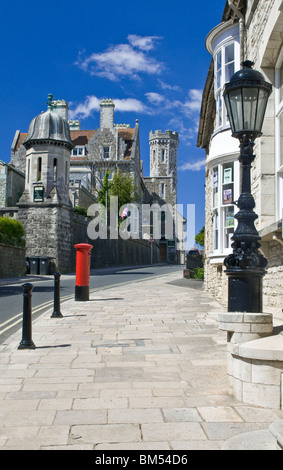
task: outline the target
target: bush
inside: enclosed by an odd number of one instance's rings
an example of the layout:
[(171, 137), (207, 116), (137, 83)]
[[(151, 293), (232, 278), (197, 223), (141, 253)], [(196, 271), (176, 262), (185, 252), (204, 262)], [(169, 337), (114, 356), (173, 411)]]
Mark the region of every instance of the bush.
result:
[(75, 206), (73, 209), (75, 213), (81, 215), (85, 217), (87, 217), (87, 209), (81, 206)]
[(198, 279), (203, 280), (204, 278), (204, 269), (203, 267), (201, 268), (195, 268), (193, 271), (193, 277), (194, 279)]
[(6, 217), (0, 217), (0, 243), (8, 244), (21, 247), (25, 247), (25, 242), (22, 237), (25, 235), (23, 224), (17, 220)]

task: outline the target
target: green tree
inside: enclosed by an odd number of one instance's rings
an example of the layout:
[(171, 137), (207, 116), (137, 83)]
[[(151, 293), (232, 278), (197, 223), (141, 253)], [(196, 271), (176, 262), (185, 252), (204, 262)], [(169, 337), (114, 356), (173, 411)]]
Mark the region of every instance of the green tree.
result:
[(203, 227), (197, 235), (196, 234), (195, 240), (198, 245), (203, 248), (204, 247), (205, 239), (205, 227)]
[(106, 204), (109, 209), (110, 191), (112, 184), (109, 180), (109, 177), (110, 173), (111, 172), (107, 171), (106, 172), (103, 179), (102, 186), (98, 193), (98, 202), (106, 207)]
[(115, 173), (113, 177), (112, 183), (110, 189), (110, 196), (118, 196), (118, 206), (119, 208), (134, 201), (135, 193), (135, 186), (132, 178), (129, 173), (124, 174), (119, 168)]

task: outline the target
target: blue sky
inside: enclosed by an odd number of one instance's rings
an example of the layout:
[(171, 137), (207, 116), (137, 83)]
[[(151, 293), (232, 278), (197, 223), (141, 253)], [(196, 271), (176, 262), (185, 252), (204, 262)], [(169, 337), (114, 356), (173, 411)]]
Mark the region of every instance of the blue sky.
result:
[(34, 0), (22, 3), (17, 0), (13, 2), (6, 2), (1, 6), (2, 19), (0, 31), (1, 47), (0, 53), (1, 65), (0, 83), (1, 121), (1, 159), (9, 163), (11, 146), (16, 129), (27, 133), (30, 120), (46, 108), (47, 94), (52, 93), (55, 99), (64, 99), (68, 102), (72, 118), (80, 118), (82, 129), (95, 129), (99, 127), (99, 102), (104, 98), (112, 98), (115, 103), (115, 122), (135, 125), (135, 120), (139, 118), (141, 147), (141, 158), (144, 163), (144, 175), (149, 176), (149, 131), (154, 130), (170, 130), (179, 132), (180, 141), (178, 155), (178, 204), (196, 204), (196, 234), (204, 224), (205, 171), (204, 167), (205, 151), (196, 147), (198, 122), (201, 97), (211, 57), (205, 48), (205, 39), (210, 30), (220, 23), (226, 0), (203, 0), (199, 1), (177, 0), (173, 2), (156, 0), (103, 2), (95, 0), (38, 2)]

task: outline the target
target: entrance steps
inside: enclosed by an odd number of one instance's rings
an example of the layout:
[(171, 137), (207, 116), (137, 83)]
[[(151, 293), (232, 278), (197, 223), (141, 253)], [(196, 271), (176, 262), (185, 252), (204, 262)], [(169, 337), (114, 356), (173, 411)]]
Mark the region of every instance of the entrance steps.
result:
[(269, 429), (265, 430), (260, 430), (241, 434), (233, 437), (227, 440), (221, 449), (226, 451), (237, 450), (257, 450), (261, 451), (266, 450), (283, 450), (283, 420), (278, 420), (270, 425)]

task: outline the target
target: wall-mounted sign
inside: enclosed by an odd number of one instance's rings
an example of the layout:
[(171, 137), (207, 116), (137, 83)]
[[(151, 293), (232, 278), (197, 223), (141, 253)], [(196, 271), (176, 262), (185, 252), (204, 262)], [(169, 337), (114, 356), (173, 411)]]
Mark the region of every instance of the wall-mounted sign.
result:
[(34, 190), (33, 201), (36, 202), (43, 202), (44, 200), (44, 186), (42, 185), (36, 185), (34, 186)]

